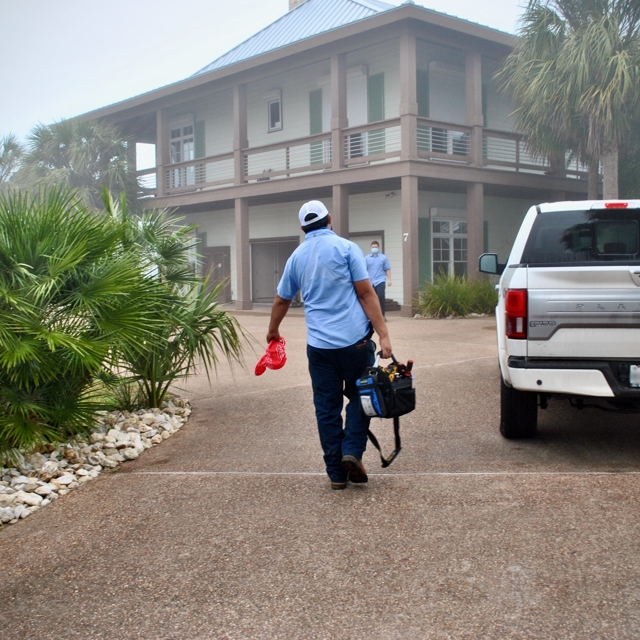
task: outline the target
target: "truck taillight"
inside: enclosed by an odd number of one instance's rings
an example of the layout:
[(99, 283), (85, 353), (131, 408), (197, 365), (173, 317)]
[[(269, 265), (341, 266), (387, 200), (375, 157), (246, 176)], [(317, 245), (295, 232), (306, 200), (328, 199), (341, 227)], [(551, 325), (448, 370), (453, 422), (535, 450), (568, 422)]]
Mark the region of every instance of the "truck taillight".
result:
[(527, 289), (510, 289), (506, 291), (505, 304), (506, 336), (513, 339), (527, 339)]

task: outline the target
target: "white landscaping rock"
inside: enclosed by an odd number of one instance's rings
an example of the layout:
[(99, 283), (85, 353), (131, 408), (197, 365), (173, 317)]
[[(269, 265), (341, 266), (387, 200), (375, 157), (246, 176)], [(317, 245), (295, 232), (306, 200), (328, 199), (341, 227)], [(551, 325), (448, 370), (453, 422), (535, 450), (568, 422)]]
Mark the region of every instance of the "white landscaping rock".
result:
[(15, 514), (14, 509), (7, 507), (3, 507), (5, 508), (0, 508), (0, 523), (4, 524), (8, 523), (13, 520), (17, 517)]
[(161, 443), (179, 430), (186, 422), (191, 410), (188, 401), (178, 398), (163, 404), (163, 409), (133, 412), (97, 412), (96, 430), (86, 436), (79, 437), (45, 453), (21, 454), (17, 468), (0, 468), (0, 515), (0, 524), (15, 523), (98, 476), (103, 469), (114, 469), (127, 460), (135, 460), (145, 450)]
[(36, 494), (43, 496), (49, 496), (52, 492), (56, 490), (56, 486), (54, 484), (46, 483), (38, 487), (35, 491)]
[(43, 497), (39, 495), (32, 493), (27, 493), (22, 491), (17, 493), (17, 502), (25, 504), (29, 506), (38, 506), (43, 501)]

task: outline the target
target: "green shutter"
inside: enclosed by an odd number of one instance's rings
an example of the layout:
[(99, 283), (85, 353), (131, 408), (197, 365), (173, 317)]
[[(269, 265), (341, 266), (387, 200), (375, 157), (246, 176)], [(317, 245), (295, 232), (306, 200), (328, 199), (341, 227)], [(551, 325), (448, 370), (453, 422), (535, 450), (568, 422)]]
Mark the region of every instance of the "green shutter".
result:
[(417, 91), (418, 111), (418, 115), (426, 118), (430, 117), (429, 100), (430, 102), (429, 85), (429, 75), (428, 70), (417, 70)]
[[(384, 120), (385, 116), (384, 103), (384, 73), (380, 73), (368, 77), (367, 87), (368, 95), (368, 121), (372, 122)], [(385, 153), (385, 130), (376, 130), (368, 133), (368, 150), (367, 155), (373, 155), (381, 153)]]
[(419, 283), (420, 289), (424, 288), (426, 282), (431, 282), (431, 219), (429, 218), (419, 217), (418, 222), (419, 266)]
[(379, 73), (368, 77), (368, 121), (373, 122), (385, 119), (384, 98), (384, 73)]
[(195, 140), (195, 158), (201, 158), (206, 155), (205, 146), (205, 121), (196, 121), (194, 130)]
[[(310, 135), (322, 133), (323, 129), (323, 116), (322, 93), (322, 88), (309, 92), (309, 109)], [(319, 164), (323, 162), (323, 142), (315, 142), (310, 145), (310, 164)]]
[(322, 95), (322, 88), (309, 92), (309, 113), (310, 129), (309, 131), (310, 135), (321, 133), (323, 130)]
[[(194, 127), (194, 148), (195, 158), (200, 158), (205, 157), (206, 153), (205, 148), (205, 121), (196, 121)], [(195, 182), (198, 183), (206, 182), (206, 165), (202, 164), (200, 165), (196, 165), (195, 170)]]

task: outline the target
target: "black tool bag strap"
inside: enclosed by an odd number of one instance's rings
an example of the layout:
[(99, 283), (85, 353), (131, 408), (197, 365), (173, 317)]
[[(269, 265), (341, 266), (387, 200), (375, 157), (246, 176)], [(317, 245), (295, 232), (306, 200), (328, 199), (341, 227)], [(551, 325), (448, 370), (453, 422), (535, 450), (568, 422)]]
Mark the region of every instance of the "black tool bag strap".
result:
[(382, 454), (381, 448), (377, 439), (369, 428), (367, 431), (368, 438), (379, 452), (383, 468), (387, 468), (391, 464), (401, 451), (401, 441), (399, 429), (399, 417), (393, 417), (395, 448), (391, 455), (386, 458)]

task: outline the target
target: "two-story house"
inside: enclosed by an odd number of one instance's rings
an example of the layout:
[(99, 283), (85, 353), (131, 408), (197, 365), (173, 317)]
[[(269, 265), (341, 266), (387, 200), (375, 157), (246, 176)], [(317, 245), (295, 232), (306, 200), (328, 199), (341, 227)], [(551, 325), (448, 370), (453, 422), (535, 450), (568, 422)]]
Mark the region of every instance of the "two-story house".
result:
[(242, 310), (256, 302), (271, 301), (286, 259), (303, 238), (296, 215), (301, 204), (308, 199), (323, 199), (332, 213), (334, 231), (357, 242), (366, 253), (373, 238), (379, 241), (392, 266), (395, 282), (386, 292), (409, 315), (421, 282), (439, 273), (477, 275), (477, 258), (485, 249), (506, 256), (524, 213), (533, 202), (584, 197), (587, 177), (574, 162), (559, 174), (526, 152), (521, 136), (513, 133), (509, 107), (491, 77), (515, 42), (514, 36), (417, 6), (409, 0), (398, 7), (376, 0), (290, 0), (290, 11), (263, 30), (185, 80), (84, 115), (113, 123), (138, 143), (155, 144), (156, 166), (139, 173), (145, 189), (145, 206), (177, 208), (189, 223), (198, 223), (206, 268), (214, 268), (215, 279), (230, 278), (226, 297)]

